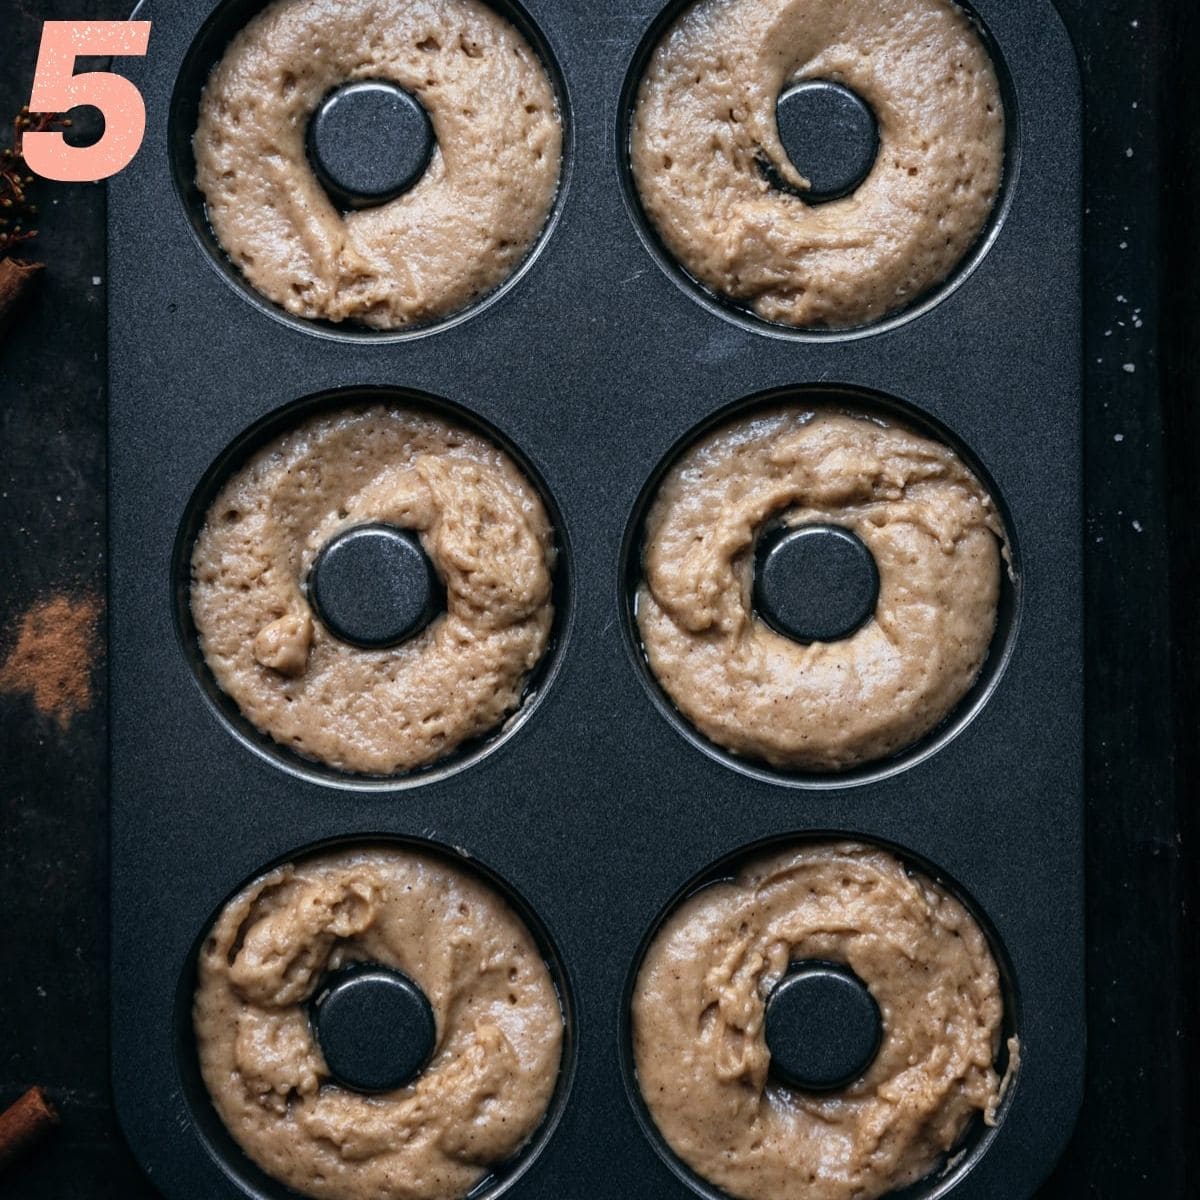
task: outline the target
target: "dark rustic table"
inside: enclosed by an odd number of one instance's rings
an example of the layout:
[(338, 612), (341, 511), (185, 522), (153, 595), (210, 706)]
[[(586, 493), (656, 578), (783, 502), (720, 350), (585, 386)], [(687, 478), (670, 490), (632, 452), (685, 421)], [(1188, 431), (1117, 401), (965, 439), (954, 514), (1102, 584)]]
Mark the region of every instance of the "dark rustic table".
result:
[[(1087, 440), (1089, 1076), (1085, 1106), (1073, 1143), (1043, 1196), (1167, 1199), (1195, 1194), (1197, 1167), (1196, 965), (1200, 941), (1185, 915), (1196, 910), (1197, 811), (1189, 785), (1200, 765), (1198, 563), (1192, 462), (1200, 445), (1200, 309), (1197, 302), (1200, 95), (1192, 85), (1200, 12), (1190, 0), (1059, 0), (1083, 58), (1087, 93)], [(62, 729), (21, 696), (0, 696), (0, 1107), (33, 1082), (43, 1083), (63, 1113), (63, 1128), (38, 1153), (0, 1180), (0, 1193), (26, 1200), (154, 1196), (115, 1128), (108, 1083), (106, 710), (102, 656), (95, 666), (95, 703)], [(50, 594), (103, 595), (105, 561), (105, 288), (103, 188), (44, 184), (39, 256), (49, 265), (35, 295), (0, 341), (0, 653), (29, 607)], [(129, 0), (0, 0), (0, 120), (27, 100), (42, 21), (126, 16)]]

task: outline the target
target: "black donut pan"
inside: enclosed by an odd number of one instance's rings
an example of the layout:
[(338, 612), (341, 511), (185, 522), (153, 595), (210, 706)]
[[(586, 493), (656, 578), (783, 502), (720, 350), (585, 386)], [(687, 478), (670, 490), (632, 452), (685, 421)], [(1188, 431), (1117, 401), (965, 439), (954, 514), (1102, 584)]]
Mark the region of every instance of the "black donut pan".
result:
[[(648, 1136), (628, 1079), (626, 992), (644, 940), (680, 889), (742, 848), (797, 835), (851, 835), (890, 844), (959, 885), (993, 934), (1006, 977), (1009, 1011), (1022, 1044), (1021, 1064), (994, 1133), (975, 1138), (957, 1166), (905, 1195), (1016, 1200), (1033, 1195), (1067, 1140), (1080, 1100), (1083, 1064), (1080, 223), (1080, 97), (1075, 54), (1050, 0), (975, 0), (1008, 76), (1009, 180), (995, 225), (967, 272), (910, 315), (856, 335), (795, 336), (721, 309), (664, 266), (641, 226), (621, 168), (621, 112), (638, 52), (661, 18), (661, 0), (527, 0), (525, 10), (560, 67), (568, 120), (563, 191), (552, 229), (520, 278), (463, 320), (397, 338), (303, 326), (249, 299), (214, 260), (175, 174), (186, 148), (187, 97), (172, 111), (180, 67), (213, 8), (187, 0), (148, 0), (138, 14), (155, 22), (149, 57), (121, 64), (147, 98), (147, 139), (135, 163), (110, 183), (110, 539), (113, 1083), (124, 1130), (143, 1165), (168, 1200), (286, 1194), (250, 1169), (221, 1131), (197, 1081), (187, 1017), (191, 954), (220, 903), (264, 867), (334, 838), (388, 836), (459, 848), (506, 882), (544, 925), (563, 968), (573, 1027), (555, 1127), (523, 1172), (500, 1173), (484, 1190), (526, 1200), (571, 1196), (685, 1198), (698, 1193)], [(540, 478), (556, 506), (563, 557), (557, 648), (527, 713), (507, 735), (456, 768), (380, 785), (333, 778), (273, 758), (215, 704), (179, 616), (176, 540), (194, 525), (197, 489), (245, 432), (295, 401), (340, 390), (390, 389), (441, 398), (500, 433)], [(1019, 554), (988, 683), (945, 734), (892, 767), (837, 780), (789, 779), (737, 765), (685, 735), (647, 679), (628, 628), (628, 558), (642, 494), (673, 447), (742, 398), (793, 388), (893, 398), (910, 417), (967, 447), (998, 493)]]

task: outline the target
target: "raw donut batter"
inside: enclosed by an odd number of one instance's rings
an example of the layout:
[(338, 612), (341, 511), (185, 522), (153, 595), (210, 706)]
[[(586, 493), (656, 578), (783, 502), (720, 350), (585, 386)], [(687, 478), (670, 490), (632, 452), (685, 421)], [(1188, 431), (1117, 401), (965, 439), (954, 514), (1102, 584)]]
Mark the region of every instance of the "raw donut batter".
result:
[[(562, 133), (554, 87), (537, 55), (513, 26), (478, 0), (275, 0), (236, 36), (204, 88), (195, 140), (196, 182), (206, 201), (209, 220), (224, 250), (257, 290), (295, 315), (393, 329), (446, 316), (499, 285), (522, 262), (547, 220), (559, 181)], [(438, 146), (424, 176), (405, 194), (378, 207), (342, 214), (322, 188), (307, 159), (305, 137), (309, 116), (339, 85), (362, 80), (387, 80), (407, 90), (425, 106), (433, 125)]]
[[(555, 1089), (562, 1047), (562, 1014), (552, 979), (528, 930), (500, 896), (477, 878), (437, 857), (380, 845), (324, 853), (257, 879), (224, 907), (200, 953), (193, 1021), (202, 1075), (219, 1115), (237, 1142), (263, 1170), (297, 1192), (323, 1200), (452, 1200), (467, 1194), (495, 1164), (511, 1157), (536, 1132)], [(305, 1009), (327, 974), (355, 961), (371, 961), (401, 971), (424, 991), (436, 1018), (438, 1048), (425, 1072), (406, 1088), (375, 1096), (357, 1094), (331, 1081)]]
[[(860, 326), (909, 305), (948, 275), (975, 243), (993, 208), (1003, 172), (1005, 120), (997, 75), (977, 32), (962, 11), (948, 0), (700, 0), (686, 10), (656, 48), (641, 84), (631, 135), (632, 169), (644, 209), (671, 253), (702, 284), (748, 306), (765, 319), (797, 326)], [(818, 79), (835, 81), (855, 92), (874, 110), (881, 138), (875, 166), (853, 194), (829, 203), (811, 206), (802, 198), (807, 185), (781, 144), (774, 112), (779, 95), (797, 82)], [(771, 186), (765, 164), (792, 190)]]
[[(832, 411), (780, 408), (731, 422), (692, 446), (666, 475), (646, 520), (643, 583), (638, 594), (638, 626), (651, 669), (679, 710), (713, 741), (737, 754), (759, 758), (778, 768), (835, 771), (892, 754), (917, 741), (941, 722), (971, 688), (988, 653), (997, 621), (1003, 530), (988, 494), (952, 450), (900, 428)], [(790, 526), (839, 525), (855, 533), (875, 556), (881, 590), (873, 619), (844, 641), (804, 645), (780, 635), (752, 611), (755, 540), (773, 518)]]
[[(769, 853), (746, 866), (733, 881), (710, 886), (685, 902), (666, 922), (647, 952), (637, 980), (632, 1012), (635, 1061), (640, 1090), (657, 1127), (676, 1154), (699, 1175), (740, 1200), (871, 1200), (923, 1178), (958, 1144), (976, 1112), (992, 1124), (1004, 1089), (995, 1068), (1003, 1011), (998, 971), (982, 931), (959, 902), (882, 850), (854, 844), (814, 845)], [(861, 1080), (834, 1094), (810, 1094), (787, 1089), (772, 1077), (763, 1026), (766, 1000), (791, 963), (811, 959), (845, 964), (867, 985), (883, 1016), (883, 1044)], [(1008, 1049), (1014, 1070), (1018, 1048), (1014, 1038)]]
[[(264, 447), (230, 478), (214, 501), (193, 549), (191, 605), (202, 652), (217, 682), (254, 725), (288, 748), (341, 770), (386, 775), (427, 765), (499, 725), (521, 702), (524, 682), (546, 648), (553, 617), (551, 593), (555, 555), (551, 527), (538, 493), (506, 454), (481, 436), (431, 415), (386, 404), (320, 413)], [(447, 611), (411, 639), (391, 649), (367, 650), (339, 641), (312, 615), (305, 584), (313, 561), (326, 542), (347, 528), (379, 521), (415, 530), (447, 589)]]

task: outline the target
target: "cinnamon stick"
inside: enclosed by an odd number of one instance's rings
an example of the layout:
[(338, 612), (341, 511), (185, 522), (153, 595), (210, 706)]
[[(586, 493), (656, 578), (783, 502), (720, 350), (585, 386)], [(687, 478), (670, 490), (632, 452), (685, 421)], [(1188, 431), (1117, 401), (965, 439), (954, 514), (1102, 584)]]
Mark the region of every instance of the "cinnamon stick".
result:
[(9, 258), (0, 259), (0, 330), (6, 324), (17, 304), (35, 277), (43, 268), (43, 264), (27, 262)]
[(13, 1104), (0, 1114), (0, 1170), (6, 1167), (34, 1145), (42, 1136), (59, 1123), (58, 1114), (41, 1088), (36, 1086), (31, 1088)]

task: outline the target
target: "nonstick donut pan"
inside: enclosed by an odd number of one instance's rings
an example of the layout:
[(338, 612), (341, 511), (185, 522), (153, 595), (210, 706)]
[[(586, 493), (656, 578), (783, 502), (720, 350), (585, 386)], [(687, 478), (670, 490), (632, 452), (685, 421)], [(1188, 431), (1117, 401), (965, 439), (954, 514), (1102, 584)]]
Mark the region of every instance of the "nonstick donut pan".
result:
[[(885, 845), (959, 894), (990, 936), (1021, 1057), (993, 1129), (975, 1128), (950, 1163), (903, 1195), (1016, 1200), (1033, 1195), (1067, 1141), (1081, 1096), (1084, 1032), (1082, 977), (1082, 793), (1080, 99), (1075, 54), (1050, 0), (979, 0), (973, 5), (999, 69), (1008, 119), (1007, 177), (990, 226), (958, 272), (908, 311), (853, 332), (802, 332), (769, 325), (699, 289), (658, 244), (632, 190), (627, 148), (629, 106), (649, 51), (680, 7), (653, 0), (497, 2), (544, 57), (559, 90), (565, 131), (561, 192), (540, 243), (501, 289), (450, 320), (392, 335), (302, 321), (257, 298), (220, 254), (191, 181), (190, 138), (206, 70), (258, 4), (147, 0), (138, 15), (155, 23), (149, 57), (123, 64), (147, 100), (147, 141), (134, 164), (110, 183), (110, 489), (113, 1075), (124, 1130), (149, 1176), (169, 1200), (291, 1194), (253, 1166), (223, 1129), (200, 1081), (189, 1019), (196, 953), (215, 914), (249, 879), (312, 848), (347, 840), (397, 840), (467, 860), (507, 892), (538, 938), (560, 990), (568, 1036), (556, 1096), (534, 1142), (476, 1190), (518, 1198), (720, 1196), (673, 1158), (641, 1103), (632, 1067), (628, 1002), (641, 955), (665, 913), (699, 883), (726, 875), (741, 855), (779, 841), (838, 836)], [(840, 774), (785, 773), (720, 751), (673, 709), (643, 658), (633, 611), (644, 513), (664, 470), (701, 431), (753, 405), (790, 399), (892, 417), (957, 449), (998, 501), (1012, 555), (992, 651), (976, 685), (941, 727), (897, 757)], [(553, 639), (519, 712), (499, 731), (425, 771), (385, 780), (339, 773), (295, 756), (255, 732), (214, 684), (197, 646), (187, 604), (190, 546), (217, 487), (252, 448), (317, 407), (384, 397), (427, 406), (480, 429), (508, 449), (545, 497), (558, 548)], [(827, 635), (857, 626), (874, 587), (858, 548), (833, 542), (803, 548), (840, 580), (841, 609), (805, 612)], [(359, 601), (373, 582), (353, 575), (320, 579), (330, 622), (384, 639)], [(810, 1069), (830, 1072), (872, 1037), (859, 996), (838, 1009), (849, 1042)], [(761, 584), (780, 615), (795, 598), (783, 558)], [(780, 127), (808, 104), (841, 106), (848, 125), (870, 126), (839, 94), (792, 99)], [(850, 152), (829, 167), (831, 196), (862, 166)], [(415, 629), (438, 598), (419, 590), (402, 599)], [(821, 994), (839, 995), (848, 981), (817, 963)], [(356, 135), (324, 133), (329, 159), (343, 155)], [(398, 182), (365, 172), (382, 195)]]

